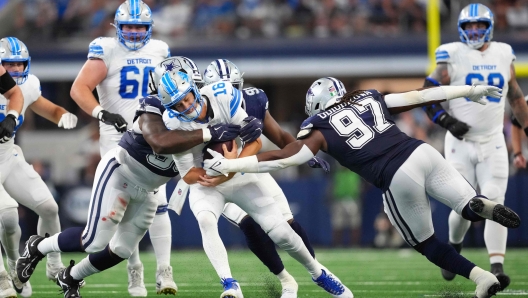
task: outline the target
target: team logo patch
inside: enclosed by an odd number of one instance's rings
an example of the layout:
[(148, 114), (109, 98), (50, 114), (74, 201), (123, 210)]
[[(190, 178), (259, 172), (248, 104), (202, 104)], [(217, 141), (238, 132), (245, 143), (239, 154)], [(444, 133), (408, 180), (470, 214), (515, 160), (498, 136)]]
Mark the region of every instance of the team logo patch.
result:
[(166, 71), (171, 71), (175, 68), (174, 61), (170, 62), (172, 63), (166, 64), (164, 66)]
[(181, 195), (182, 193), (182, 189), (178, 189), (178, 195)]
[(336, 96), (337, 94), (337, 92), (334, 86), (332, 86), (328, 88), (328, 92), (329, 91), (331, 96)]
[(126, 188), (128, 187), (128, 184), (127, 183), (123, 183), (123, 188), (127, 189)]

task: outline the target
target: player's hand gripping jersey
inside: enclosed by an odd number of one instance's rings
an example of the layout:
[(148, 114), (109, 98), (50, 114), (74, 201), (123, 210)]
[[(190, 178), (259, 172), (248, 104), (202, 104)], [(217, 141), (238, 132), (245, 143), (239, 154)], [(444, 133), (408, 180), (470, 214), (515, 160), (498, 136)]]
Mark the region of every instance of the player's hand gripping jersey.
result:
[(464, 137), (471, 140), (480, 141), (487, 139), (490, 136), (502, 132), (505, 102), (505, 98), (508, 92), (508, 83), (510, 79), (510, 68), (511, 64), (516, 58), (511, 47), (507, 44), (498, 42), (489, 42), (489, 48), (482, 52), (471, 48), (462, 42), (455, 42), (440, 46), (436, 51), (436, 63), (447, 63), (452, 86), (479, 84), (495, 86), (503, 89), (502, 92), (503, 96), (499, 99), (490, 97), (486, 99), (490, 102), (486, 105), (475, 105), (470, 101), (464, 98), (455, 99), (443, 104), (444, 107), (448, 107), (448, 113), (454, 117), (468, 124), (471, 127)]
[[(14, 130), (14, 134), (18, 129), (24, 122), (24, 114), (28, 106), (35, 102), (41, 95), (41, 89), (39, 80), (35, 75), (29, 74), (26, 81), (22, 84), (17, 86), (21, 87), (20, 88), (24, 97), (24, 103), (23, 108), (18, 118), (18, 123)], [(14, 141), (14, 136), (11, 140), (4, 144), (0, 144), (0, 163), (6, 159), (12, 152)], [(6, 115), (8, 107), (8, 100), (4, 96), (0, 94), (0, 121), (3, 121)]]
[[(243, 125), (243, 119), (249, 115), (241, 107), (243, 99), (242, 92), (232, 86), (231, 82), (219, 82), (214, 84), (208, 85), (199, 90), (207, 106), (207, 119), (205, 123), (199, 123), (195, 121), (187, 122), (180, 121), (172, 111), (166, 110), (163, 114), (163, 120), (168, 129), (172, 130), (177, 129), (190, 131), (205, 128), (210, 125), (215, 125), (221, 123)], [(201, 144), (185, 152), (174, 155), (177, 167), (180, 171), (181, 177), (185, 177), (189, 170), (194, 167), (202, 169), (203, 155), (202, 151), (206, 144)]]
[(356, 96), (356, 101), (340, 104), (326, 111), (321, 112), (305, 120), (301, 127), (300, 137), (308, 135), (312, 129), (320, 130), (326, 140), (328, 148), (328, 153), (342, 165), (355, 172), (374, 185), (384, 191), (388, 188), (395, 173), (417, 147), (423, 142), (410, 137), (399, 130), (387, 108), (383, 95), (375, 90), (368, 90)]
[[(158, 40), (152, 39), (143, 47), (134, 51), (129, 50), (124, 46), (115, 38), (100, 37), (94, 40), (89, 47), (88, 59), (99, 59), (103, 60), (108, 70), (106, 78), (97, 86), (97, 91), (101, 107), (109, 112), (120, 114), (129, 124), (128, 129), (132, 128), (132, 121), (138, 104), (138, 100), (149, 95), (149, 73), (154, 70), (156, 65), (164, 59), (170, 56), (169, 47), (165, 42)], [(101, 134), (119, 134), (114, 127), (105, 124), (101, 122)]]

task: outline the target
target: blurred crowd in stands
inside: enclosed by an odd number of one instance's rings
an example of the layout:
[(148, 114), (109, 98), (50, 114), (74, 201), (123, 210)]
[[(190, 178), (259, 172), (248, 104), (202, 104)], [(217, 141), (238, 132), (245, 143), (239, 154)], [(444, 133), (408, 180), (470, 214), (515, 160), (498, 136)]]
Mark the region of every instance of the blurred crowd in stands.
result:
[[(215, 39), (234, 38), (238, 39), (261, 38), (345, 37), (366, 35), (389, 36), (400, 34), (423, 33), (426, 29), (426, 8), (427, 0), (193, 0), (144, 0), (152, 9), (155, 22), (154, 33), (156, 37), (176, 42), (180, 39)], [(16, 5), (17, 15), (14, 28), (22, 40), (32, 38), (51, 40), (63, 38), (94, 38), (100, 36), (112, 36), (116, 33), (111, 26), (115, 12), (122, 0), (22, 0)], [(495, 13), (495, 31), (503, 31), (528, 29), (528, 0), (495, 0), (493, 1), (480, 1), (489, 6)], [(443, 20), (450, 20), (448, 24), (457, 22), (449, 19), (452, 0), (444, 0), (439, 2)]]

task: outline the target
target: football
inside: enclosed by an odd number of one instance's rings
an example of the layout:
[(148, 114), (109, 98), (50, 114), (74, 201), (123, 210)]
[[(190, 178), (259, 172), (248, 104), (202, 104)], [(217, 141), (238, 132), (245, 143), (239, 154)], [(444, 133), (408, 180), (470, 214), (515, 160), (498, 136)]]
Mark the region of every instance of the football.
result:
[(228, 141), (210, 143), (204, 147), (203, 154), (203, 158), (204, 160), (213, 158), (211, 154), (206, 149), (210, 149), (224, 155), (224, 154), (222, 146), (224, 143), (226, 146), (228, 151), (232, 151), (233, 145), (232, 140)]

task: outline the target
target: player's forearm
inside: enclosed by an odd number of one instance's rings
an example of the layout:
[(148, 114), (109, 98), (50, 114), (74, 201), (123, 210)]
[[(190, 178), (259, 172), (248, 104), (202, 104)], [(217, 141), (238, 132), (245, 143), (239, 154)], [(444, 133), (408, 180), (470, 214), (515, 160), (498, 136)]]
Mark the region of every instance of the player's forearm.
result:
[(260, 138), (260, 136), (258, 139), (253, 142), (246, 144), (239, 155), (239, 158), (241, 158), (254, 155), (258, 153), (262, 147), (262, 142)]
[(200, 178), (200, 177), (205, 175), (205, 170), (202, 168), (197, 168), (193, 167), (188, 171), (182, 179), (188, 184), (193, 184), (197, 183)]
[(516, 154), (522, 152), (522, 142), (521, 144), (522, 137), (522, 133), (523, 133), (522, 129), (512, 125), (511, 134), (512, 149), (514, 154)]
[(153, 134), (148, 137), (147, 141), (152, 148), (155, 153), (160, 154), (175, 154), (183, 152), (189, 150), (194, 147), (204, 142), (204, 131), (202, 130), (187, 131), (175, 130), (165, 130), (167, 131), (160, 132)]
[(527, 128), (528, 126), (528, 106), (524, 98), (525, 97), (517, 97), (517, 98), (510, 100), (509, 101), (511, 107), (515, 118), (518, 122), (523, 128)]
[(71, 89), (70, 94), (71, 97), (84, 112), (94, 117), (98, 116), (93, 113), (95, 108), (99, 106), (99, 104), (93, 94), (93, 90), (91, 90), (88, 86), (84, 85), (74, 82)]
[(19, 86), (15, 86), (3, 94), (6, 99), (9, 99), (9, 103), (7, 109), (9, 111), (15, 111), (19, 114), (21, 113), (23, 108), (24, 102), (24, 100), (22, 92)]

